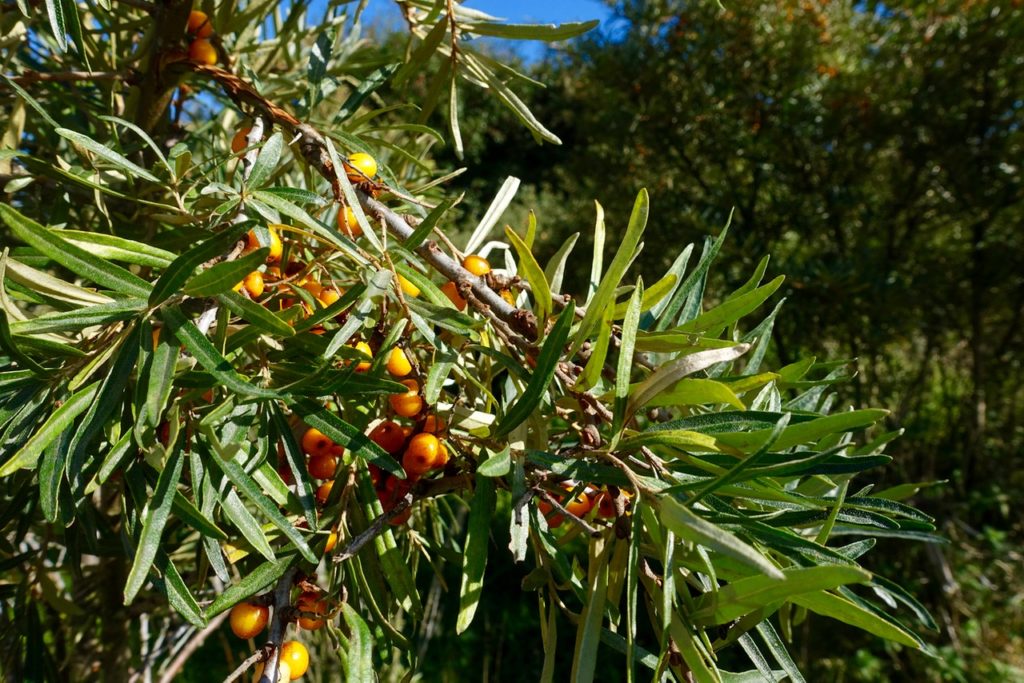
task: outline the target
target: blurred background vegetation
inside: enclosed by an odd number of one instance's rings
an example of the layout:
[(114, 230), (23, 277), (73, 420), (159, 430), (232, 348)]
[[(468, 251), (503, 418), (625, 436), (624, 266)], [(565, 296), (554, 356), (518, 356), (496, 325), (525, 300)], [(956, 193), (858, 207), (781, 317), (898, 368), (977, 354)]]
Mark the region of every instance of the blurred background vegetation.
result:
[[(521, 229), (531, 208), (538, 214), (542, 264), (573, 232), (581, 233), (576, 255), (587, 254), (597, 199), (605, 209), (611, 245), (625, 228), (630, 199), (643, 186), (652, 192), (652, 223), (637, 268), (648, 283), (657, 280), (683, 245), (719, 233), (735, 210), (711, 296), (739, 285), (763, 254), (773, 253), (769, 273), (786, 273), (784, 314), (776, 322), (773, 348), (781, 365), (816, 354), (857, 359), (857, 374), (837, 387), (845, 401), (891, 408), (890, 427), (907, 431), (888, 451), (897, 456), (876, 486), (898, 481), (922, 482), (913, 502), (936, 517), (950, 544), (893, 549), (876, 568), (909, 586), (931, 609), (942, 630), (931, 638), (941, 656), (936, 660), (828, 626), (827, 638), (814, 637), (815, 620), (805, 622), (798, 653), (809, 680), (1024, 680), (1024, 524), (1017, 507), (1024, 489), (1022, 358), (1024, 295), (1024, 11), (1021, 0), (888, 2), (752, 0), (739, 2), (632, 0), (608, 3), (612, 17), (584, 38), (520, 65), (546, 87), (523, 97), (564, 144), (539, 146), (508, 112), (474, 91), (462, 105), (465, 158), (448, 157), (449, 166), (470, 168), (450, 188), (466, 194), (460, 208), (468, 231), (508, 175), (523, 181), (506, 221)], [(515, 630), (537, 629), (536, 610), (523, 609), (517, 577), (509, 577), (508, 601), (493, 595), (479, 649), (456, 641), (438, 664), (464, 662), (466, 671), (490, 671), (493, 680), (514, 680), (522, 639)], [(566, 291), (582, 291), (589, 273), (590, 261), (578, 255), (570, 265)]]

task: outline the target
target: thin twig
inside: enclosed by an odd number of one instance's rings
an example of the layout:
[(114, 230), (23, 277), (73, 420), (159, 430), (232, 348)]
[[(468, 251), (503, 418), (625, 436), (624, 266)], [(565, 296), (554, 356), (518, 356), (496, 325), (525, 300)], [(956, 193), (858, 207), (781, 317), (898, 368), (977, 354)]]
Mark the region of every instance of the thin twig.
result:
[(61, 82), (84, 81), (111, 81), (122, 80), (129, 81), (137, 77), (137, 74), (116, 72), (96, 72), (75, 70), (60, 72), (42, 72), (31, 70), (27, 70), (17, 76), (9, 77), (12, 82), (23, 85), (39, 82)]
[(242, 677), (247, 670), (259, 662), (265, 660), (268, 655), (268, 649), (264, 647), (258, 650), (253, 654), (242, 662), (222, 683), (232, 683)]
[(333, 562), (340, 563), (352, 558), (368, 543), (382, 533), (385, 525), (394, 517), (405, 511), (411, 504), (411, 499), (407, 496), (397, 502), (391, 510), (379, 516), (362, 532), (356, 536), (333, 558)]
[(160, 678), (159, 683), (171, 683), (192, 654), (200, 647), (213, 632), (217, 630), (228, 617), (230, 613), (225, 611), (213, 619), (201, 630), (195, 634), (167, 667)]

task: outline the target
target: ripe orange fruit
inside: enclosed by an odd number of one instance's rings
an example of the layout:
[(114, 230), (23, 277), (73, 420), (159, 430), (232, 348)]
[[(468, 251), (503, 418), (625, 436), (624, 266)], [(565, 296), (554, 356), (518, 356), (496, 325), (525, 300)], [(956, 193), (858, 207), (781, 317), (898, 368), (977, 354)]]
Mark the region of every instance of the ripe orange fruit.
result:
[(328, 537), (324, 550), (325, 554), (331, 552), (335, 547), (338, 539), (338, 535), (336, 529), (332, 529)]
[(268, 623), (269, 610), (266, 606), (247, 603), (239, 603), (232, 608), (229, 617), (231, 629), (236, 636), (243, 639), (250, 639), (261, 633)]
[(308, 651), (304, 645), (297, 641), (287, 641), (281, 646), (280, 655), (280, 661), (284, 664), (288, 665), (290, 672), (290, 680), (295, 680), (302, 676), (306, 671), (308, 667), (309, 659)]
[(191, 61), (202, 64), (211, 65), (215, 65), (218, 60), (217, 51), (208, 39), (196, 39), (190, 44), (188, 54)]
[(308, 460), (307, 467), (310, 476), (317, 479), (329, 479), (334, 477), (337, 465), (337, 459), (332, 455), (327, 454), (323, 455), (317, 455), (312, 457)]
[[(563, 502), (565, 509), (572, 514), (581, 517), (585, 516), (591, 509), (592, 503), (588, 495), (584, 492), (581, 492), (567, 503)], [(563, 488), (570, 492), (573, 488), (567, 485)]]
[(231, 142), (231, 149), (233, 153), (238, 154), (248, 147), (248, 136), (251, 131), (251, 127), (244, 127), (235, 133)]
[(316, 428), (308, 428), (302, 437), (301, 444), (304, 452), (308, 455), (313, 456), (330, 455), (332, 450), (335, 445), (333, 441)]
[(433, 467), (435, 469), (441, 469), (446, 465), (449, 459), (449, 452), (447, 447), (443, 441), (439, 441), (439, 450), (438, 457)]
[[(353, 345), (356, 350), (371, 358), (372, 358), (372, 351), (369, 345), (365, 342), (360, 341)], [(356, 367), (356, 372), (365, 372), (369, 370), (371, 366), (371, 362), (368, 359), (363, 361), (359, 361)]]
[(446, 426), (445, 422), (436, 415), (428, 415), (424, 420), (421, 431), (434, 434), (444, 433)]
[(538, 509), (545, 518), (549, 528), (553, 529), (561, 526), (564, 521), (564, 515), (559, 513), (553, 514), (554, 510), (553, 506), (545, 500), (539, 498), (537, 502)]
[[(297, 600), (295, 604), (296, 609), (300, 611), (317, 615), (324, 615), (327, 611), (327, 603), (319, 598), (318, 594), (311, 592), (304, 592)], [(299, 626), (307, 630), (319, 630), (324, 625), (324, 620), (312, 617), (300, 616), (298, 620)]]
[(339, 231), (348, 236), (354, 238), (361, 236), (363, 232), (362, 228), (358, 221), (352, 207), (346, 206), (337, 213), (337, 224)]
[(349, 154), (346, 161), (348, 179), (353, 183), (363, 182), (367, 179), (371, 179), (377, 174), (378, 166), (376, 161), (371, 155), (360, 152)]
[(491, 266), (487, 260), (475, 254), (471, 254), (466, 256), (463, 260), (462, 265), (466, 270), (479, 277), (491, 272)]
[(319, 282), (312, 278), (305, 278), (299, 283), (301, 287), (311, 294), (313, 297), (318, 299), (323, 290), (323, 288)]
[[(283, 250), (283, 244), (274, 225), (270, 225), (268, 229), (270, 240), (268, 247), (269, 251), (266, 261), (268, 263), (276, 263), (280, 261)], [(245, 251), (247, 253), (258, 249), (261, 245), (255, 231), (250, 231), (247, 234), (247, 245)]]
[(407, 296), (414, 298), (418, 297), (422, 291), (418, 287), (409, 280), (400, 274), (397, 274), (397, 279), (403, 293)]
[(458, 290), (457, 286), (455, 282), (450, 281), (441, 286), (441, 290), (459, 311), (464, 311), (468, 303), (461, 295)]
[(197, 38), (207, 38), (213, 34), (213, 27), (207, 15), (203, 11), (194, 10), (190, 12), (187, 24), (187, 32)]
[(329, 480), (320, 485), (315, 493), (315, 497), (318, 503), (322, 506), (327, 502), (334, 484), (334, 480)]
[(262, 273), (258, 271), (253, 271), (246, 276), (243, 281), (244, 288), (251, 298), (259, 298), (265, 292), (265, 285)]
[(407, 438), (401, 426), (395, 422), (388, 420), (377, 425), (369, 434), (370, 439), (388, 453), (394, 454), (401, 450)]
[(389, 402), (395, 413), (402, 417), (412, 417), (418, 414), (422, 410), (424, 403), (422, 398), (419, 394), (419, 385), (414, 379), (402, 380), (402, 384), (406, 386), (408, 390), (404, 393), (398, 394), (393, 394), (389, 396)]
[(337, 301), (341, 298), (341, 292), (335, 288), (331, 287), (323, 288), (317, 298), (324, 307), (328, 307)]
[(389, 354), (386, 366), (388, 373), (395, 377), (406, 377), (412, 370), (412, 366), (405, 352), (400, 347), (394, 347)]
[(438, 459), (440, 451), (440, 443), (433, 434), (421, 433), (413, 436), (403, 456), (402, 463), (404, 469), (410, 475), (421, 475), (433, 468)]

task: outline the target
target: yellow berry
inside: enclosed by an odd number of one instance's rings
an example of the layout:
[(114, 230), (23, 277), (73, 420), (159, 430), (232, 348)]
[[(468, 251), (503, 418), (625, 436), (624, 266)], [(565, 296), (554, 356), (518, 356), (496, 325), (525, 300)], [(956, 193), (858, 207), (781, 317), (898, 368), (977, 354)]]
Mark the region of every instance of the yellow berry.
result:
[(487, 260), (477, 255), (472, 254), (465, 257), (462, 263), (463, 267), (474, 275), (479, 276), (485, 275), (491, 271), (491, 266)]
[(419, 288), (406, 278), (399, 273), (397, 276), (398, 281), (403, 293), (407, 296), (414, 298), (419, 296), (421, 292)]
[(198, 39), (191, 42), (189, 49), (189, 60), (200, 64), (215, 65), (218, 60), (217, 51), (208, 39)]
[(306, 671), (308, 667), (309, 657), (308, 652), (304, 645), (297, 641), (287, 641), (281, 646), (280, 655), (280, 661), (284, 664), (288, 665), (290, 672), (290, 679), (295, 680), (302, 676)]
[(394, 347), (391, 351), (388, 357), (387, 364), (387, 370), (393, 377), (406, 377), (412, 370), (412, 366), (405, 352), (400, 347)]
[(348, 175), (349, 180), (354, 183), (364, 182), (367, 179), (371, 179), (377, 174), (378, 166), (376, 161), (371, 155), (361, 152), (357, 152), (349, 155), (347, 159)]
[(243, 639), (249, 639), (255, 637), (265, 628), (268, 621), (269, 613), (268, 607), (261, 605), (255, 605), (248, 603), (239, 603), (232, 608), (229, 617), (231, 629), (236, 636)]
[(213, 27), (207, 15), (203, 11), (194, 10), (190, 12), (187, 24), (187, 32), (195, 37), (200, 39), (207, 38), (213, 33)]
[(352, 208), (347, 206), (338, 212), (337, 219), (338, 229), (343, 233), (353, 238), (361, 236), (363, 231)]

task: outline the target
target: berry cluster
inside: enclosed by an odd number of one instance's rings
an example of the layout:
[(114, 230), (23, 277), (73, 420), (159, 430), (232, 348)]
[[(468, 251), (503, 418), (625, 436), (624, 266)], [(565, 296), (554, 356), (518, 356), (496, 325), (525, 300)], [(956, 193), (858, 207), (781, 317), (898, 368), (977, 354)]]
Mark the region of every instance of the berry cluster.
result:
[(218, 54), (216, 48), (210, 40), (214, 33), (212, 24), (208, 16), (202, 11), (194, 10), (190, 12), (187, 24), (187, 33), (189, 40), (188, 59), (199, 64), (214, 65), (218, 60)]

